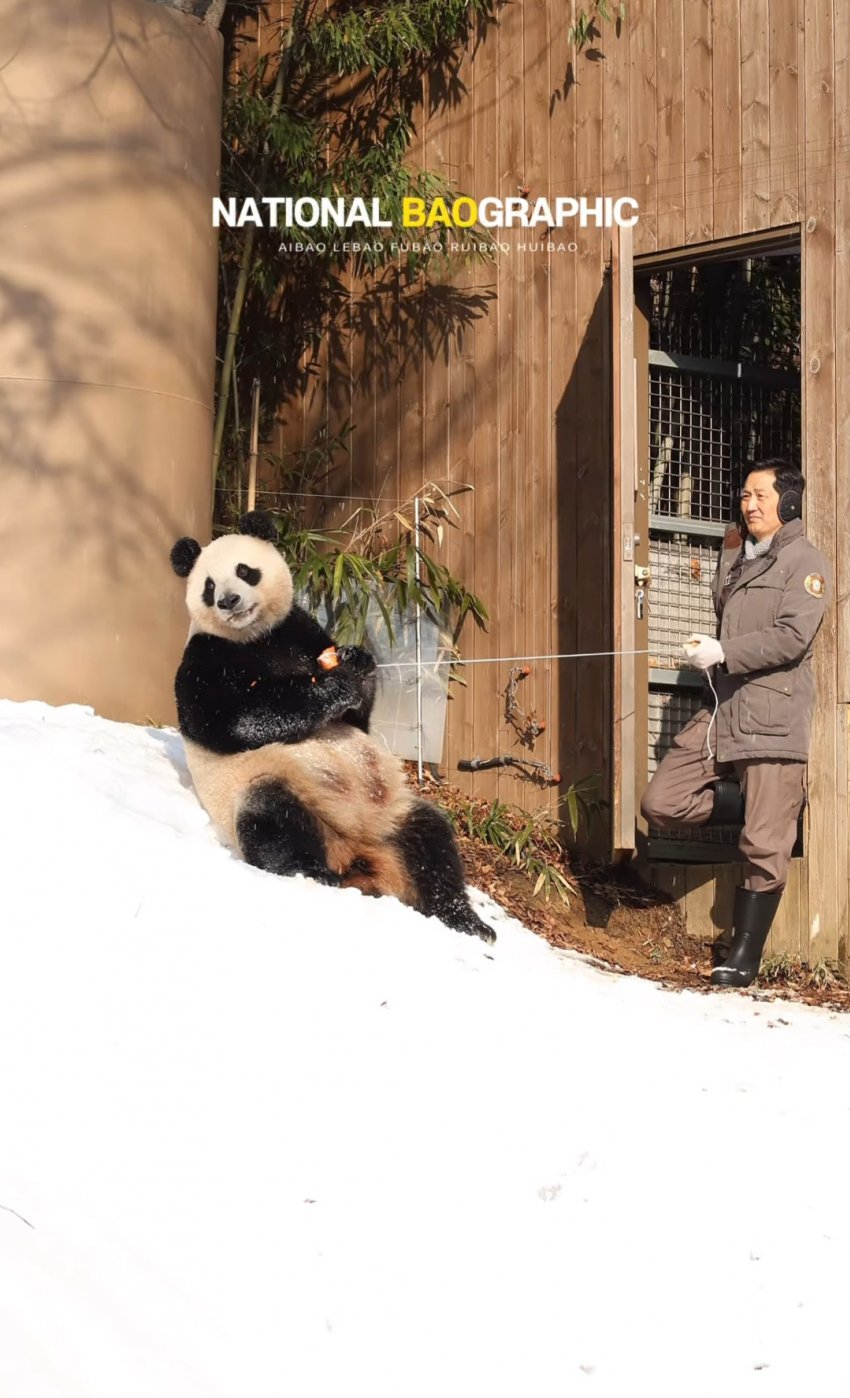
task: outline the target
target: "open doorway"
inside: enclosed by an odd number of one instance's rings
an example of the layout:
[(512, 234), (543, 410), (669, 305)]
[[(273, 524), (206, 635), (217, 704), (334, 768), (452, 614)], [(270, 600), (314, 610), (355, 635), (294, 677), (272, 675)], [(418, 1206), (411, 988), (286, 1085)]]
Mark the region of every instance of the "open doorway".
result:
[[(694, 631), (714, 634), (716, 624), (710, 589), (725, 532), (736, 515), (738, 494), (747, 469), (759, 459), (774, 456), (801, 461), (801, 264), (799, 243), (787, 242), (776, 247), (736, 247), (647, 263), (634, 260), (637, 472), (641, 487), (635, 498), (635, 647), (649, 651), (635, 671), (635, 761), (636, 801), (678, 731), (706, 701), (702, 674), (682, 665), (681, 641)], [(668, 831), (649, 830), (637, 813), (638, 843), (647, 860), (693, 864), (737, 858), (739, 827)]]

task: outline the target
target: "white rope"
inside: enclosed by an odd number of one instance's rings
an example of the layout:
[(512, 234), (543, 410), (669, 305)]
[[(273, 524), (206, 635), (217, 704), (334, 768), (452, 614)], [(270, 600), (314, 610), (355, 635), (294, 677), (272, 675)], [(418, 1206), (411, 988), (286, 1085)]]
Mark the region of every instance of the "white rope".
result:
[(708, 748), (708, 755), (710, 760), (714, 760), (714, 753), (711, 748), (711, 731), (717, 717), (719, 706), (719, 698), (710, 674), (707, 669), (704, 674), (714, 696), (714, 708), (707, 731), (706, 740)]
[[(562, 653), (558, 654), (488, 657), (477, 659), (447, 659), (430, 662), (404, 661), (390, 662), (381, 662), (376, 665), (377, 669), (415, 668), (429, 670), (441, 666), (491, 664), (506, 664), (521, 661), (541, 661), (566, 660), (605, 657), (647, 655), (651, 652), (647, 649)], [(711, 731), (716, 720), (719, 708), (719, 698), (709, 673), (706, 669), (703, 673), (714, 697), (714, 708), (709, 724), (706, 737), (709, 758), (713, 761), (714, 755), (711, 746)]]
[(647, 655), (651, 652), (647, 648), (638, 650), (622, 650), (595, 652), (585, 652), (544, 655), (530, 655), (487, 657), (476, 659), (438, 659), (431, 662), (403, 661), (378, 663), (376, 668), (396, 668), (417, 667), (424, 669), (431, 669), (437, 666), (444, 666), (490, 664), (505, 664), (523, 661), (543, 661), (603, 657)]
[[(719, 697), (708, 669), (697, 668), (701, 669), (714, 697), (714, 708), (709, 723), (705, 741), (707, 746), (709, 760), (713, 761), (715, 755), (711, 747), (711, 731), (717, 717), (719, 706)], [(693, 636), (690, 641), (684, 642), (682, 649), (690, 661), (693, 654), (699, 647), (699, 640)]]

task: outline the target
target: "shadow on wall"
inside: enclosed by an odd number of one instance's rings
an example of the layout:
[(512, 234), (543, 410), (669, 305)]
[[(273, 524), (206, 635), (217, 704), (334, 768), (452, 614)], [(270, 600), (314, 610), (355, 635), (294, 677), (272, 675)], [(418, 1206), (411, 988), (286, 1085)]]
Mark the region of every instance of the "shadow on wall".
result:
[[(610, 293), (607, 278), (585, 326), (580, 325), (578, 350), (572, 372), (556, 412), (556, 493), (558, 562), (557, 635), (559, 653), (610, 651), (613, 645), (611, 555), (612, 509), (612, 422), (610, 364)], [(599, 773), (602, 793), (608, 799), (610, 784), (613, 666), (609, 657), (560, 661), (560, 711), (558, 764), (565, 785)], [(607, 859), (610, 839), (607, 819), (598, 821), (587, 844), (590, 852)]]
[(13, 697), (90, 703), (107, 716), (167, 719), (171, 711), (171, 682), (185, 631), (183, 597), (168, 568), (168, 550), (178, 533), (209, 531), (209, 476), (217, 250), (208, 210), (217, 179), (221, 39), (200, 23), (144, 0), (66, 0), (59, 14), (49, 0), (0, 0), (0, 443), (5, 507), (0, 528), (0, 578), (17, 605), (0, 620), (0, 691)]

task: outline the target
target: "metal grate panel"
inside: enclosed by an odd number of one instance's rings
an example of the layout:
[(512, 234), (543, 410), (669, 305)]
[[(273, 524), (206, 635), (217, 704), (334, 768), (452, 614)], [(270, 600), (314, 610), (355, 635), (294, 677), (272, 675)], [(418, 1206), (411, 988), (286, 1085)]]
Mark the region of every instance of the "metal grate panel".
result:
[[(702, 691), (680, 688), (651, 689), (648, 698), (648, 769), (650, 778), (670, 747), (675, 734), (706, 704)], [(652, 839), (672, 842), (709, 843), (725, 846), (737, 845), (738, 833), (737, 828), (714, 826), (692, 829), (686, 828), (661, 831), (651, 827), (649, 834)]]
[(650, 367), (650, 514), (675, 518), (722, 522), (730, 520), (745, 471), (753, 461), (787, 453), (790, 443), (800, 438), (800, 389), (783, 388), (737, 379), (726, 379), (695, 372), (682, 372), (655, 365)]
[(649, 641), (650, 654), (649, 663), (652, 668), (678, 669), (683, 663), (681, 644), (691, 634), (696, 632), (713, 636), (717, 628), (711, 589), (720, 547), (704, 541), (689, 540), (681, 536), (650, 538)]
[(675, 735), (704, 705), (702, 691), (682, 688), (652, 689), (649, 694), (648, 723), (648, 769), (650, 778), (670, 746)]
[[(649, 773), (651, 777), (679, 731), (706, 704), (700, 689), (649, 689)], [(679, 843), (718, 844), (722, 846), (738, 846), (738, 830), (729, 826), (713, 825), (695, 829), (663, 830), (650, 829), (650, 839)]]

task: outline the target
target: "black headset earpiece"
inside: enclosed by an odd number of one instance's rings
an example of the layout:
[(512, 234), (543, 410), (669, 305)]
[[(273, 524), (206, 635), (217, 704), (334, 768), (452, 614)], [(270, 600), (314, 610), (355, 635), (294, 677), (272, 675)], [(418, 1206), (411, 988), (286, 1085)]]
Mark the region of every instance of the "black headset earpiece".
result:
[(786, 490), (781, 495), (778, 506), (778, 515), (783, 524), (802, 517), (802, 493), (796, 490)]

